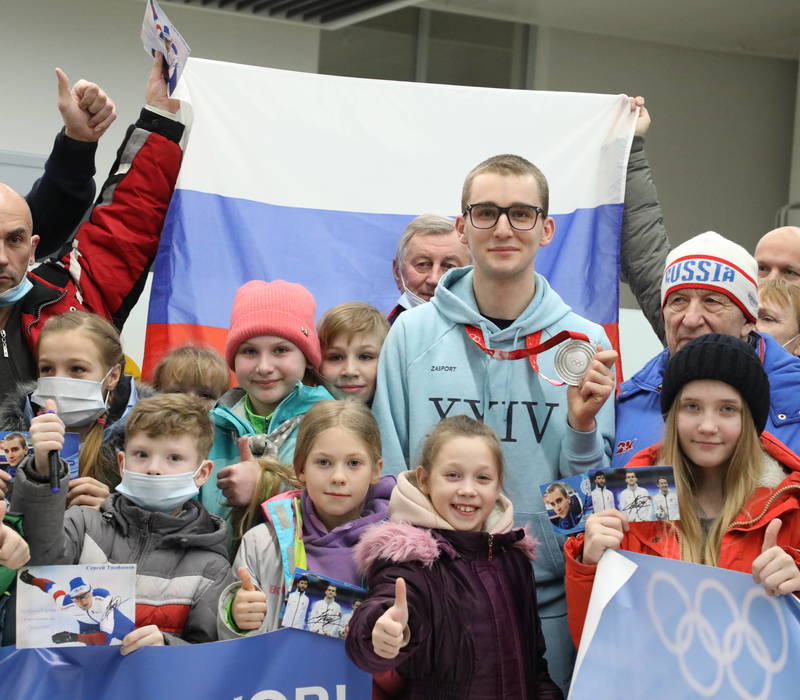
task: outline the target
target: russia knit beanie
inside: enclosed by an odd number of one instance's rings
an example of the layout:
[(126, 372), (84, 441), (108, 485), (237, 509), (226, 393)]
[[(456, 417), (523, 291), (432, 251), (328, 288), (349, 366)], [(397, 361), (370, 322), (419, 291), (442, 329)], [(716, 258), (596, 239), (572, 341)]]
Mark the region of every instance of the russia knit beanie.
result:
[(246, 283), (237, 291), (232, 308), (230, 326), (226, 341), (225, 356), (229, 367), (234, 370), (234, 360), (240, 345), (249, 338), (266, 335), (278, 336), (295, 344), (303, 353), (309, 363), (317, 370), (321, 361), (321, 349), (315, 326), (315, 316), (316, 304), (310, 292), (302, 285), (281, 280), (269, 282), (255, 280)]
[(661, 286), (661, 304), (662, 310), (669, 295), (678, 289), (707, 289), (721, 292), (730, 298), (742, 311), (748, 321), (755, 322), (758, 315), (757, 264), (754, 258), (741, 246), (712, 231), (708, 231), (694, 237), (673, 249), (668, 255)]
[(770, 390), (768, 378), (761, 362), (754, 349), (745, 341), (730, 335), (711, 333), (692, 340), (671, 357), (663, 378), (660, 397), (662, 414), (666, 415), (683, 386), (693, 380), (718, 380), (735, 388), (748, 406), (759, 434), (764, 430), (770, 407)]

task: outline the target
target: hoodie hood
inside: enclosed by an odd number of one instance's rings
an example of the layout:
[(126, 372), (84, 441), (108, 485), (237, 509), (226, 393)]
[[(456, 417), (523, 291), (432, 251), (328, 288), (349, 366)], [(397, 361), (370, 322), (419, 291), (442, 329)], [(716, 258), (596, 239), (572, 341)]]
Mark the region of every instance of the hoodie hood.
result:
[(360, 580), (353, 557), (353, 548), (369, 526), (387, 520), (389, 516), (389, 498), (396, 482), (393, 476), (384, 476), (368, 490), (363, 511), (359, 518), (330, 530), (327, 529), (317, 514), (313, 503), (304, 489), (301, 495), (301, 504), (303, 519), (303, 543), (306, 553), (309, 569), (346, 582), (360, 584)]
[(526, 335), (558, 323), (565, 316), (572, 311), (557, 294), (552, 293), (550, 285), (542, 275), (535, 273), (536, 289), (533, 299), (512, 325), (502, 331), (480, 314), (473, 290), (473, 268), (469, 266), (449, 270), (439, 281), (435, 295), (429, 303), (434, 305), (443, 316), (455, 324), (477, 326), (483, 330), (485, 338), (492, 333), (493, 339), (499, 342), (515, 339), (519, 335)]
[[(397, 479), (397, 485), (391, 495), (389, 506), (391, 514), (391, 520), (410, 523), (415, 526), (434, 529), (455, 530), (434, 508), (429, 498), (419, 490), (415, 470), (409, 470), (400, 474)], [(500, 492), (498, 499), (483, 528), (487, 532), (494, 534), (509, 532), (513, 525), (513, 506), (510, 500)]]
[(131, 531), (138, 531), (158, 540), (166, 547), (193, 548), (209, 550), (227, 558), (227, 526), (221, 518), (211, 515), (197, 500), (191, 499), (186, 502), (178, 515), (148, 511), (134, 504), (121, 494), (112, 494), (101, 506), (100, 510), (104, 518), (113, 521), (126, 538), (130, 536)]

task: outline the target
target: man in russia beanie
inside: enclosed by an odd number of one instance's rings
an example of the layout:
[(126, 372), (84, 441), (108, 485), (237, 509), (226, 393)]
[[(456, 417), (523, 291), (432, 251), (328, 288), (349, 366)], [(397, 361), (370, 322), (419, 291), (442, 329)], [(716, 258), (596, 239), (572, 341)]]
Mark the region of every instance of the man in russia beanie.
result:
[[(661, 286), (661, 305), (668, 346), (620, 387), (616, 408), (616, 433), (612, 466), (621, 467), (639, 450), (661, 441), (663, 437), (661, 402), (664, 375), (670, 358), (692, 341), (712, 333), (734, 337), (750, 345), (757, 361), (761, 363), (769, 381), (770, 401), (766, 413), (766, 430), (796, 452), (800, 449), (800, 359), (792, 357), (772, 338), (755, 330), (758, 308), (758, 267), (754, 258), (741, 246), (714, 232), (706, 232), (692, 238), (674, 249), (667, 258)], [(729, 363), (734, 355), (719, 354), (718, 362)], [(719, 371), (736, 371), (726, 366)]]

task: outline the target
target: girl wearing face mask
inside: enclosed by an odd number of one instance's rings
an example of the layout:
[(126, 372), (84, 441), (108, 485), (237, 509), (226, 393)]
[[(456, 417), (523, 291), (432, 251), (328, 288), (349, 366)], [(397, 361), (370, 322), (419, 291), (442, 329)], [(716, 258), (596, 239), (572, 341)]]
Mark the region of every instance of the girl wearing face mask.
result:
[(23, 387), (23, 396), (10, 399), (0, 414), (0, 426), (5, 430), (27, 430), (43, 420), (42, 416), (54, 402), (56, 413), (68, 432), (78, 433), (81, 441), (79, 478), (72, 480), (69, 486), (68, 505), (99, 506), (120, 481), (115, 452), (122, 447), (122, 423), (115, 425), (127, 414), (139, 398), (133, 379), (123, 374), (124, 358), (118, 330), (99, 316), (83, 311), (72, 311), (51, 318), (44, 324), (37, 344), (37, 361), (39, 377), (35, 386)]
[(661, 408), (666, 417), (664, 442), (641, 451), (626, 466), (673, 465), (681, 521), (628, 523), (626, 515), (612, 508), (589, 517), (584, 535), (566, 540), (566, 591), (570, 629), (575, 643), (579, 643), (598, 560), (606, 549), (621, 549), (751, 573), (756, 583), (762, 584), (770, 596), (800, 592), (800, 458), (764, 430), (770, 407), (770, 390), (767, 376), (755, 351), (745, 341), (723, 334), (708, 334), (691, 341), (670, 359), (661, 384)]

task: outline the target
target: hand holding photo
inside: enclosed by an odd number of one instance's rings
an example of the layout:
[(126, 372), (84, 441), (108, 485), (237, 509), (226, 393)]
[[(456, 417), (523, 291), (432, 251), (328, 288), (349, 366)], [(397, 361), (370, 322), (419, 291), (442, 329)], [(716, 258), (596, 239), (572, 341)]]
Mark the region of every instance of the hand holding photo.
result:
[(289, 627), (337, 638), (345, 638), (352, 615), (366, 596), (366, 590), (357, 586), (332, 579), (298, 568), (294, 573), (292, 585), (285, 599), (281, 614), (280, 627)]
[(97, 564), (91, 565), (37, 566), (21, 570), (18, 575), (17, 592), (17, 648), (37, 648), (67, 645), (71, 646), (120, 645), (127, 634), (134, 630), (136, 565)]

